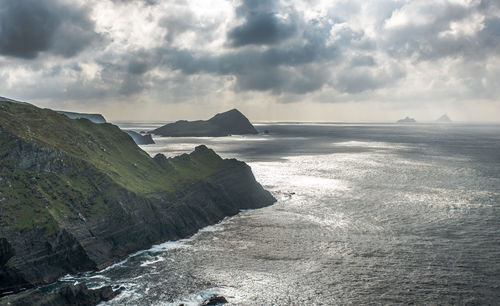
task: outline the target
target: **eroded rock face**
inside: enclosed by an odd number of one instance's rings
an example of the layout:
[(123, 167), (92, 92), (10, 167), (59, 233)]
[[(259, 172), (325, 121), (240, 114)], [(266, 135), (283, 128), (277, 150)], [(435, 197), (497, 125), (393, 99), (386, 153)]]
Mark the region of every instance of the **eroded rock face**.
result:
[(129, 130), (125, 130), (123, 131), (130, 135), (136, 144), (141, 145), (153, 144), (155, 143), (152, 138), (153, 137), (149, 134), (147, 134), (141, 135), (141, 134), (134, 131)]
[(3, 266), (13, 255), (14, 257), (14, 251), (12, 247), (9, 243), (6, 238), (0, 238), (0, 266)]
[[(0, 101), (0, 198), (2, 209), (0, 216), (0, 293), (14, 292), (52, 282), (64, 274), (99, 269), (121, 260), (131, 253), (164, 241), (180, 239), (196, 233), (202, 227), (216, 223), (225, 217), (235, 215), (242, 209), (260, 208), (275, 203), (275, 198), (258, 184), (247, 164), (233, 159), (224, 160), (206, 146), (199, 146), (192, 153), (169, 159), (162, 155), (151, 158), (133, 143), (131, 139), (116, 127), (108, 124), (95, 124), (85, 120), (71, 120), (48, 110), (22, 105), (10, 106)], [(38, 116), (43, 116), (49, 123), (39, 124)], [(47, 127), (60, 127), (62, 130), (46, 131)]]
[(17, 295), (9, 296), (2, 298), (0, 301), (10, 305), (54, 306), (71, 305), (82, 306), (96, 305), (102, 302), (108, 301), (121, 293), (121, 289), (114, 290), (109, 286), (91, 290), (84, 284), (80, 284), (74, 285), (70, 284), (65, 286), (54, 292), (43, 292), (38, 289), (29, 290)]

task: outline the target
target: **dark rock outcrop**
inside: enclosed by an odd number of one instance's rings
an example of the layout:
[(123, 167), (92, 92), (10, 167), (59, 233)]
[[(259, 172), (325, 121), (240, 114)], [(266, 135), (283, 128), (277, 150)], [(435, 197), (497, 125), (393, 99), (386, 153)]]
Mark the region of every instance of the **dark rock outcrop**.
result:
[(213, 306), (226, 304), (228, 303), (227, 299), (223, 296), (219, 295), (215, 295), (205, 300), (201, 303), (201, 306)]
[(416, 123), (416, 120), (412, 118), (408, 117), (403, 118), (405, 119), (401, 119), (396, 122), (400, 123)]
[(100, 269), (123, 259), (131, 253), (164, 241), (180, 239), (194, 234), (202, 227), (216, 223), (225, 217), (235, 215), (242, 209), (260, 208), (275, 203), (275, 198), (256, 181), (249, 166), (234, 159), (223, 159), (205, 146), (199, 146), (191, 153), (168, 159), (160, 154), (152, 158), (139, 148), (127, 134), (112, 124), (96, 124), (86, 120), (72, 120), (53, 111), (26, 105), (0, 102), (0, 295), (52, 282), (65, 274)]
[(52, 306), (69, 305), (82, 306), (96, 305), (102, 302), (108, 301), (121, 293), (121, 289), (114, 290), (109, 286), (102, 287), (97, 289), (88, 289), (85, 284), (79, 284), (75, 285), (69, 284), (53, 292), (44, 292), (39, 289), (34, 289), (28, 290), (16, 295), (7, 296), (0, 299), (0, 302), (10, 305)]
[(134, 131), (128, 130), (124, 130), (124, 132), (130, 135), (136, 144), (141, 145), (153, 144), (155, 143), (153, 140), (151, 135), (150, 134), (146, 134), (142, 135)]
[(223, 113), (220, 113), (208, 120), (188, 121), (183, 120), (168, 124), (151, 131), (151, 133), (163, 136), (178, 137), (218, 137), (232, 135), (259, 134), (258, 132), (246, 117), (236, 109), (231, 110)]

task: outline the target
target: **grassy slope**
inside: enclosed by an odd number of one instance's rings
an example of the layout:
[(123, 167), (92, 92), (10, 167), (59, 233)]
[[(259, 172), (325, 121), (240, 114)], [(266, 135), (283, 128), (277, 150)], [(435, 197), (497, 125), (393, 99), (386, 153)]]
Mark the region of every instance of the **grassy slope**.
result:
[[(106, 212), (106, 203), (118, 192), (119, 186), (142, 196), (151, 197), (157, 193), (172, 192), (187, 182), (208, 177), (218, 169), (223, 160), (210, 150), (201, 151), (167, 160), (167, 164), (163, 167), (135, 144), (131, 137), (112, 124), (95, 124), (85, 119), (72, 120), (51, 110), (7, 102), (0, 102), (0, 126), (10, 134), (38, 147), (60, 152), (65, 165), (73, 170), (64, 173), (58, 172), (30, 171), (14, 168), (15, 162), (4, 158), (0, 159), (0, 224), (9, 225), (21, 230), (37, 227), (44, 228), (48, 233), (55, 232), (61, 224), (75, 218), (98, 216)], [(1, 139), (0, 156), (5, 156), (12, 147), (7, 139)]]

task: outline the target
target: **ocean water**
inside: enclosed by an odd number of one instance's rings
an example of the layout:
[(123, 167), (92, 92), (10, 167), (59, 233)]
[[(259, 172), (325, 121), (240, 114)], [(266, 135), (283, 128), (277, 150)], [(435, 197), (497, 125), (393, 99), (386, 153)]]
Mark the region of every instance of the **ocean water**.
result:
[[(99, 287), (104, 285), (125, 286), (124, 292), (107, 304), (112, 305), (197, 305), (205, 298), (215, 294), (223, 294), (231, 304), (240, 305), (421, 304), (500, 304), (500, 125), (430, 124), (404, 125), (386, 124), (257, 124), (259, 130), (269, 130), (269, 134), (215, 138), (169, 138), (155, 137), (156, 144), (141, 147), (150, 154), (163, 153), (168, 156), (192, 151), (197, 144), (205, 144), (225, 158), (239, 158), (250, 165), (258, 181), (279, 200), (276, 204), (262, 209), (244, 211), (215, 225), (200, 230), (195, 236), (179, 241), (164, 243), (132, 255), (126, 260), (102, 271), (64, 277), (58, 283), (86, 282), (89, 287)], [(159, 126), (154, 123), (122, 123), (121, 127), (139, 131)]]

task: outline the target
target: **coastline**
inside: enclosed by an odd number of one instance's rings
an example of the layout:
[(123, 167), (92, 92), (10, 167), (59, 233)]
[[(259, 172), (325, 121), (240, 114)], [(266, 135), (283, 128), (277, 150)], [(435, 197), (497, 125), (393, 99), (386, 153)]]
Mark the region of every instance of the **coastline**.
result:
[[(96, 305), (104, 301), (108, 301), (120, 295), (126, 288), (119, 286), (106, 285), (101, 287), (89, 288), (86, 283), (71, 284), (70, 282), (64, 285), (64, 279), (69, 280), (77, 275), (67, 274), (50, 283), (29, 288), (16, 292), (6, 294), (0, 297), (0, 303), (5, 303), (9, 305), (58, 305), (61, 301), (70, 302), (77, 297), (88, 303), (88, 305)], [(147, 248), (142, 249), (127, 255), (125, 257), (97, 270), (83, 271), (77, 274), (93, 274), (107, 271), (120, 266), (126, 263), (132, 258), (148, 252), (161, 252), (171, 249), (184, 247), (183, 243), (191, 241), (200, 234), (221, 223), (243, 212), (266, 207), (264, 206), (259, 208), (245, 209), (241, 209), (237, 214), (225, 216), (220, 220), (215, 223), (207, 225), (196, 230), (193, 234), (174, 240), (168, 240), (160, 243), (154, 244)], [(217, 296), (215, 292), (204, 297), (202, 301)], [(178, 245), (172, 248), (166, 246), (175, 244)]]

